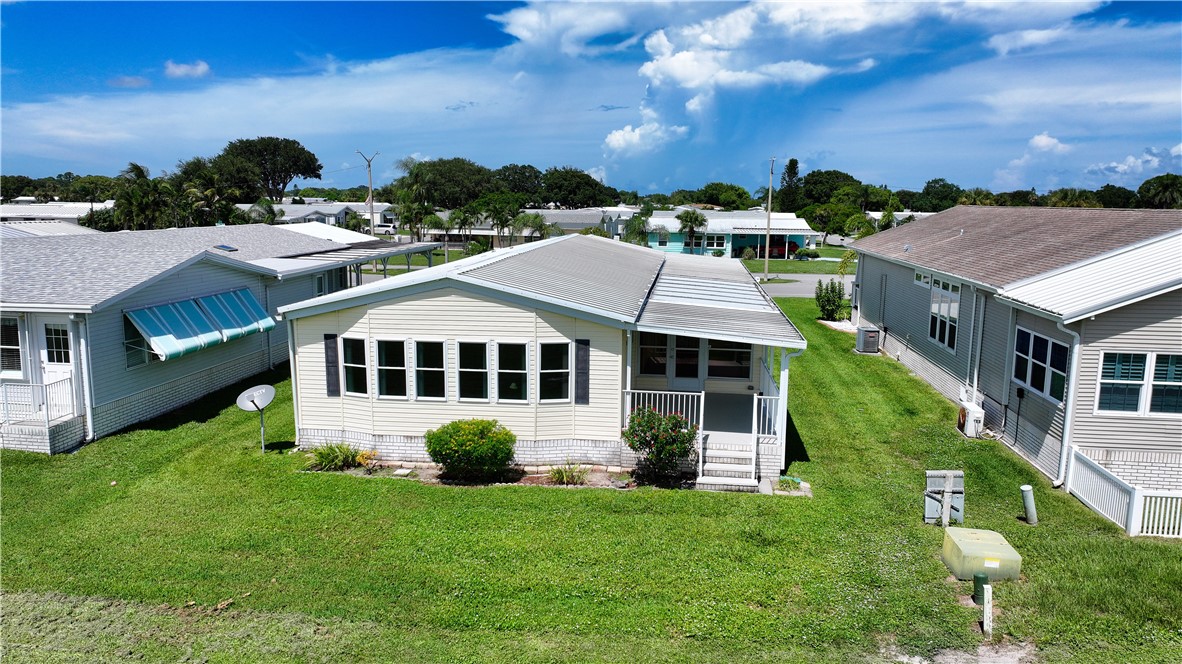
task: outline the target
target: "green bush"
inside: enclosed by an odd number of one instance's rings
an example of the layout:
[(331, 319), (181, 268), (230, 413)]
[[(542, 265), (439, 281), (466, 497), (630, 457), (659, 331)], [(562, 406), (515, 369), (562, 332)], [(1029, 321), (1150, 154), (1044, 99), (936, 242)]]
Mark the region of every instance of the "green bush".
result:
[(815, 298), (817, 306), (821, 313), (821, 319), (832, 321), (844, 320), (848, 316), (845, 310), (845, 298), (844, 283), (835, 279), (831, 279), (827, 285), (822, 280), (818, 280), (815, 292)]
[(471, 419), (454, 421), (433, 430), (427, 431), (425, 435), (427, 451), (433, 461), (441, 466), (445, 474), (459, 478), (476, 479), (497, 476), (506, 470), (513, 456), (516, 439), (514, 434), (499, 424), (496, 420)]
[(633, 411), (629, 418), (628, 426), (621, 434), (629, 448), (641, 455), (639, 469), (642, 475), (650, 475), (658, 479), (667, 479), (679, 476), (681, 462), (688, 459), (693, 451), (698, 431), (696, 425), (691, 425), (681, 414), (664, 415), (650, 408), (641, 407)]
[(743, 260), (753, 260), (757, 258), (757, 254), (755, 250), (751, 247), (747, 247), (742, 251), (741, 258)]
[(815, 259), (820, 257), (819, 251), (812, 249), (802, 249), (795, 252), (795, 257), (800, 260)]
[(720, 249), (716, 249), (711, 252), (714, 257), (723, 257), (725, 254), (724, 250)]
[(359, 451), (346, 443), (337, 443), (316, 448), (306, 455), (308, 460), (306, 466), (308, 470), (332, 472), (346, 470), (361, 465), (359, 461)]
[(491, 247), (491, 243), (483, 240), (472, 240), (465, 245), (463, 252), (464, 256), (471, 256), (480, 254), (489, 251)]
[(549, 470), (548, 476), (554, 483), (562, 485), (580, 485), (584, 484), (589, 473), (589, 469), (572, 463), (568, 460), (565, 465), (553, 467)]

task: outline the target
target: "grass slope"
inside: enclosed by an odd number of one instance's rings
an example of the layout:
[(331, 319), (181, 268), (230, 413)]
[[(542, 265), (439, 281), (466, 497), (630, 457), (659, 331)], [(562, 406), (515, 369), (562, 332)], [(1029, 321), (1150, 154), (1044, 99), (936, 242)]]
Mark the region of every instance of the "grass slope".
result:
[[(212, 661), (366, 660), (543, 661), (567, 660), (760, 661), (865, 661), (889, 647), (920, 655), (977, 645), (976, 612), (957, 603), (969, 584), (948, 582), (939, 555), (942, 532), (920, 522), (924, 468), (965, 469), (967, 526), (999, 530), (1023, 553), (1025, 581), (997, 585), (998, 633), (1037, 643), (1047, 658), (1086, 661), (1177, 661), (1182, 651), (1182, 542), (1130, 538), (1059, 491), (997, 443), (965, 440), (953, 432), (953, 407), (888, 358), (854, 356), (851, 337), (816, 324), (811, 301), (781, 301), (811, 344), (793, 364), (790, 403), (795, 433), (809, 460), (794, 462), (789, 472), (813, 483), (814, 500), (683, 491), (424, 486), (411, 481), (299, 472), (302, 456), (258, 451), (257, 417), (230, 406), (237, 387), (205, 399), (201, 405), (58, 457), (0, 451), (0, 530), (2, 534), (3, 657), (15, 661), (66, 661), (141, 656), (150, 660), (200, 658)], [(275, 374), (279, 394), (267, 413), (269, 441), (293, 439), (290, 384)], [(1033, 529), (1018, 521), (1021, 483), (1036, 485), (1041, 524)]]

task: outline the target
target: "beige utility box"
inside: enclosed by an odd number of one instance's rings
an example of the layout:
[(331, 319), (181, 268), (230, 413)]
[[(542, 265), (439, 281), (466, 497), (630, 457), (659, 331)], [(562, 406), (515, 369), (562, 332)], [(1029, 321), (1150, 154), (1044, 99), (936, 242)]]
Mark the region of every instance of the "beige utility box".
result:
[(999, 533), (987, 530), (950, 527), (945, 529), (942, 557), (943, 561), (956, 578), (964, 580), (972, 579), (975, 573), (982, 572), (986, 574), (990, 581), (1001, 579), (1017, 579), (1021, 571), (1021, 556)]

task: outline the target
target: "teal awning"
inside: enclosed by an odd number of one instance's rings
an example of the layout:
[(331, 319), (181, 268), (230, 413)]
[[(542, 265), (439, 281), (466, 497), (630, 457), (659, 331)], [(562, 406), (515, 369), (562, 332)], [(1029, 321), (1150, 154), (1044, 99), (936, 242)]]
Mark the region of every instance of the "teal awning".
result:
[(274, 328), (276, 323), (265, 311), (248, 288), (125, 312), (128, 318), (148, 343), (152, 350), (163, 360), (173, 359), (221, 343)]

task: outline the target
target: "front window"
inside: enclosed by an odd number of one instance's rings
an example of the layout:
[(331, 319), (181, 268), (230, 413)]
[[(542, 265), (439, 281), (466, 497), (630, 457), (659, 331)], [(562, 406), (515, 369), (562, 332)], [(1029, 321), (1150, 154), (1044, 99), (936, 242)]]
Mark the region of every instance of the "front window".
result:
[(689, 246), (693, 248), (702, 248), (704, 236), (699, 233), (690, 238), (686, 238), (685, 246)]
[(1016, 335), (1014, 361), (1014, 380), (1038, 393), (1061, 402), (1064, 398), (1069, 352), (1067, 346), (1040, 335), (1021, 328), (1016, 328)]
[(377, 363), (378, 397), (400, 397), (405, 398), (407, 394), (407, 379), (405, 341), (394, 341), (378, 340), (377, 345)]
[(929, 323), (929, 338), (951, 350), (955, 350), (958, 322), (960, 298), (960, 286), (940, 279), (932, 279), (931, 286), (930, 312)]
[(725, 341), (710, 340), (709, 345), (708, 377), (719, 378), (749, 379), (751, 371), (752, 348), (750, 344)]
[(640, 354), (639, 361), (639, 371), (641, 375), (647, 375), (666, 376), (667, 335), (641, 332), (639, 336), (639, 350)]
[(931, 288), (931, 275), (926, 273), (917, 272), (914, 273), (914, 279), (913, 283), (924, 288)]
[(489, 396), (488, 387), (489, 381), (487, 343), (458, 342), (458, 386), (460, 399), (466, 399), (487, 400)]
[(719, 234), (706, 235), (705, 246), (708, 249), (724, 249), (726, 244), (726, 236)]
[(415, 378), (417, 398), (446, 399), (446, 393), (445, 354), (443, 342), (415, 342), (416, 370)]
[(528, 401), (527, 371), (528, 361), (527, 343), (498, 343), (497, 348), (497, 395), (499, 401)]
[(327, 280), (325, 274), (316, 274), (314, 277), (314, 296), (321, 296), (327, 293)]
[(570, 396), (570, 343), (540, 343), (539, 374), (539, 399), (543, 401), (553, 401), (568, 400)]
[(664, 234), (657, 234), (657, 243), (659, 247), (664, 247), (668, 246), (668, 235)]
[(366, 344), (365, 339), (341, 338), (344, 388), (345, 394), (363, 395), (367, 394), (367, 368), (365, 348)]
[(20, 344), (20, 337), (19, 320), (15, 317), (2, 317), (0, 321), (0, 372), (17, 375), (22, 373), (22, 359)]
[(1105, 352), (1102, 357), (1099, 388), (1096, 407), (1098, 411), (1137, 413), (1141, 414), (1152, 413), (1182, 413), (1182, 355), (1142, 353)]
[(159, 356), (154, 353), (147, 341), (128, 317), (124, 316), (123, 320), (126, 367), (131, 368), (144, 365), (153, 362), (160, 361)]

